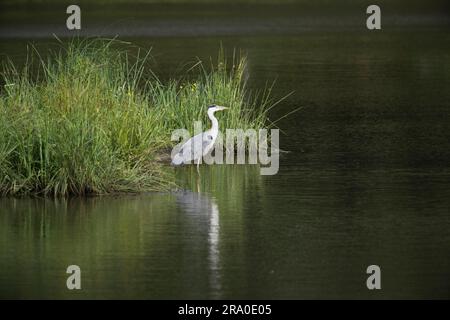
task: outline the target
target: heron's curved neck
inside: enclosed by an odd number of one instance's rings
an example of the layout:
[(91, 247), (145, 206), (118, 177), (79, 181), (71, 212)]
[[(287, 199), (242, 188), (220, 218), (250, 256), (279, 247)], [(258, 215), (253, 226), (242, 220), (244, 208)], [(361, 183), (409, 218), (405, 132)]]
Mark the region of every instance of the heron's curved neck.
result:
[(210, 110), (212, 111), (208, 111), (208, 116), (212, 123), (212, 127), (211, 130), (216, 131), (218, 131), (218, 121), (216, 117), (215, 118), (214, 113), (215, 111)]

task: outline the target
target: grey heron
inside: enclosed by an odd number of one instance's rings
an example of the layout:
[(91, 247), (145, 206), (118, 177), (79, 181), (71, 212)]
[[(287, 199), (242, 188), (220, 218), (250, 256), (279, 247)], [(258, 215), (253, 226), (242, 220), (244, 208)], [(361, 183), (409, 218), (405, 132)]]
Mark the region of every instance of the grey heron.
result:
[(193, 161), (197, 163), (197, 172), (198, 170), (201, 158), (209, 152), (213, 147), (218, 135), (219, 129), (218, 119), (213, 115), (217, 111), (228, 109), (228, 108), (221, 106), (216, 105), (212, 105), (208, 107), (207, 113), (212, 124), (211, 129), (196, 135), (191, 138), (183, 144), (176, 154), (172, 157), (172, 165), (179, 165), (189, 163)]

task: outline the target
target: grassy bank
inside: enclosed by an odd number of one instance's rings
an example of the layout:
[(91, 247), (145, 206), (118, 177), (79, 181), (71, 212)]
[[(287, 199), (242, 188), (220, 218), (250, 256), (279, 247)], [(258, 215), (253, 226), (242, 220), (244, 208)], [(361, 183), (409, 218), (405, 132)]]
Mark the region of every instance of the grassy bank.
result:
[(55, 196), (167, 190), (173, 187), (172, 169), (156, 161), (161, 152), (171, 147), (170, 135), (174, 129), (183, 128), (192, 129), (193, 120), (201, 120), (209, 126), (206, 116), (206, 107), (213, 103), (229, 106), (230, 110), (219, 115), (221, 127), (236, 128), (262, 127), (266, 119), (267, 99), (252, 99), (246, 90), (244, 80), (245, 58), (237, 58), (228, 66), (222, 54), (213, 66), (199, 64), (195, 67), (198, 72), (190, 71), (191, 76), (180, 75), (180, 79), (174, 79), (163, 83), (148, 69), (145, 56), (130, 57), (126, 48), (118, 49), (114, 41), (91, 40), (68, 44), (44, 61), (35, 53), (30, 56), (25, 66), (19, 69), (10, 63), (2, 67), (3, 86), (0, 93), (0, 195), (41, 194)]

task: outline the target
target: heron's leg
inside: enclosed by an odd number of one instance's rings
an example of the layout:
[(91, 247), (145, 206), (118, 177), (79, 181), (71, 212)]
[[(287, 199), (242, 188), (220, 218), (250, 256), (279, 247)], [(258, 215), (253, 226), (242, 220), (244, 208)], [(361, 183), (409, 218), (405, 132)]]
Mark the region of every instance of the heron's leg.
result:
[(197, 162), (197, 171), (200, 176), (199, 166), (201, 157), (200, 159), (200, 156)]

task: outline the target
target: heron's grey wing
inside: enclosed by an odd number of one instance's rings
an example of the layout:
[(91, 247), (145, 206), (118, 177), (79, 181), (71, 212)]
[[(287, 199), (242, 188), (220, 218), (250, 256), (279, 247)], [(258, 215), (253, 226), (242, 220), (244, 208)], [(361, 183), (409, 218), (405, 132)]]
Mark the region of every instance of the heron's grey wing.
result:
[(203, 155), (207, 154), (212, 148), (214, 144), (215, 140), (213, 136), (210, 131), (209, 129), (208, 131), (204, 132), (202, 146)]
[(183, 144), (179, 151), (177, 155), (178, 156), (182, 158), (184, 163), (190, 162), (190, 161), (199, 159), (202, 155), (203, 145), (202, 146), (203, 140), (203, 133), (201, 133), (194, 136)]

